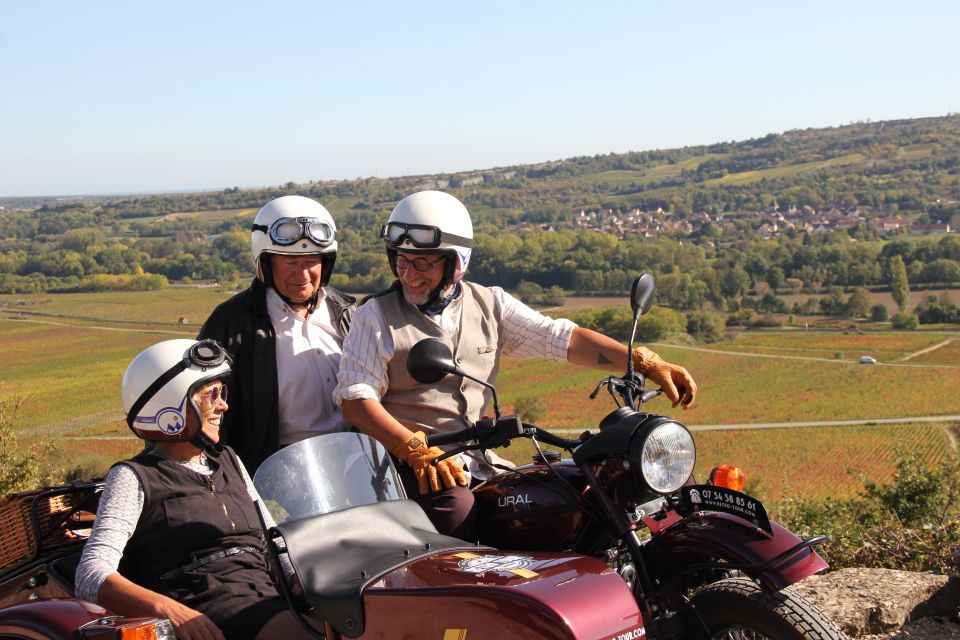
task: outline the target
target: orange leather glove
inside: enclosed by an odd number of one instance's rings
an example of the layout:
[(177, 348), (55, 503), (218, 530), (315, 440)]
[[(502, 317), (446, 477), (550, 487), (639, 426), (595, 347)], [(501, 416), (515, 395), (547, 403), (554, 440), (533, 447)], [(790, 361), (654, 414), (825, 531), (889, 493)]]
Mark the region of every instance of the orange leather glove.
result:
[(443, 455), (444, 451), (437, 447), (427, 447), (425, 432), (419, 431), (409, 440), (394, 447), (390, 452), (396, 457), (407, 463), (413, 470), (417, 478), (419, 493), (423, 495), (441, 490), (440, 480), (447, 489), (467, 485), (466, 477), (459, 462), (448, 458), (439, 462), (435, 465), (431, 463), (435, 458)]
[(671, 401), (674, 408), (681, 403), (684, 409), (688, 408), (695, 402), (697, 391), (697, 386), (691, 375), (684, 367), (666, 362), (659, 355), (644, 347), (635, 347), (633, 351), (634, 366), (648, 378), (658, 385)]

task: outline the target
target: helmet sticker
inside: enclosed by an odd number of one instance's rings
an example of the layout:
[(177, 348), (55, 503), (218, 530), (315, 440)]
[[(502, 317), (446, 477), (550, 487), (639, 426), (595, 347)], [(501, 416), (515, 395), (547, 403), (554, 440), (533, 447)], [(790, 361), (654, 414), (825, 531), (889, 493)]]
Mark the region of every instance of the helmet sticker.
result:
[(157, 418), (157, 424), (160, 431), (168, 435), (175, 435), (181, 432), (185, 427), (185, 421), (183, 416), (177, 409), (167, 408), (158, 413)]
[[(186, 398), (184, 398), (179, 407), (165, 407), (160, 409), (155, 416), (139, 416), (134, 419), (134, 425), (145, 431), (156, 431), (171, 436), (179, 434), (186, 428), (186, 422), (183, 411), (186, 404)], [(145, 425), (155, 425), (155, 428), (145, 428)]]

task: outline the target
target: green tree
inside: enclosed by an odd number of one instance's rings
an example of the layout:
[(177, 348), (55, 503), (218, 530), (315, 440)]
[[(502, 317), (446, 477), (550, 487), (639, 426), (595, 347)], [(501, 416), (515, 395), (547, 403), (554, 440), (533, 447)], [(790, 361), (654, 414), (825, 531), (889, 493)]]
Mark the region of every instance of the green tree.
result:
[(917, 305), (914, 311), (918, 318), (920, 324), (926, 324), (949, 323), (960, 322), (960, 309), (947, 298), (939, 298), (933, 295), (928, 295), (921, 303)]
[(685, 316), (668, 308), (655, 306), (648, 313), (643, 315), (638, 321), (636, 338), (643, 343), (661, 340), (675, 334), (685, 332), (687, 323)]
[(863, 287), (857, 287), (851, 294), (846, 303), (847, 311), (847, 315), (851, 317), (867, 317), (871, 308), (872, 300), (869, 291)]
[(919, 324), (919, 319), (917, 315), (906, 312), (901, 312), (891, 316), (891, 326), (893, 329), (908, 330), (914, 330), (918, 328)]
[(543, 290), (542, 286), (534, 282), (529, 282), (525, 280), (521, 280), (516, 289), (516, 295), (521, 301), (527, 304), (531, 304), (539, 302), (543, 296)]
[(951, 259), (939, 258), (931, 261), (925, 264), (921, 276), (925, 282), (951, 284), (951, 283), (960, 282), (960, 262)]
[(543, 300), (544, 304), (551, 306), (562, 306), (565, 300), (565, 293), (563, 289), (557, 285), (553, 285), (544, 293)]
[(830, 288), (829, 295), (819, 301), (819, 307), (824, 314), (834, 316), (844, 316), (847, 312), (847, 303), (843, 297), (842, 288), (834, 286)]
[(901, 311), (906, 311), (909, 298), (909, 286), (906, 269), (903, 259), (900, 255), (894, 255), (890, 260), (889, 264), (891, 295)]
[(887, 321), (889, 316), (887, 308), (882, 304), (876, 304), (871, 307), (870, 314), (870, 319), (875, 322), (883, 322)]
[(686, 332), (698, 340), (707, 343), (716, 342), (723, 339), (724, 327), (724, 320), (720, 315), (707, 311), (693, 311), (687, 314), (687, 321)]

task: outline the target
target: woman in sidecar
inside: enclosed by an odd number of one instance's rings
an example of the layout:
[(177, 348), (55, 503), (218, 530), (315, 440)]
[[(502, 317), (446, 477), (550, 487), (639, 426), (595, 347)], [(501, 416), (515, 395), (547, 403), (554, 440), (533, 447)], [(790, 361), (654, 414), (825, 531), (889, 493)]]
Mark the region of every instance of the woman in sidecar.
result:
[(279, 596), (265, 553), (262, 527), (253, 502), (260, 499), (242, 464), (230, 448), (219, 444), (221, 418), (227, 408), (227, 383), (231, 359), (217, 342), (179, 339), (158, 343), (143, 351), (129, 364), (123, 378), (121, 395), (130, 430), (148, 443), (142, 452), (113, 466), (108, 473), (93, 529), (83, 551), (75, 582), (77, 595), (125, 616), (156, 616), (170, 620), (179, 639), (219, 640), (237, 638), (308, 637), (292, 616), (284, 599)]

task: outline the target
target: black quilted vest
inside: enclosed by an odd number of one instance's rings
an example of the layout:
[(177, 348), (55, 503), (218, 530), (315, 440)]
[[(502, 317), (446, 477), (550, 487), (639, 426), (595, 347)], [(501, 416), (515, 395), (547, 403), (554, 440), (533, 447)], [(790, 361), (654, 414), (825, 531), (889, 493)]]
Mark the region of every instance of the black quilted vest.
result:
[[(259, 599), (278, 596), (266, 559), (259, 520), (238, 465), (238, 459), (228, 447), (207, 453), (214, 473), (207, 477), (175, 462), (145, 451), (125, 462), (138, 476), (144, 492), (144, 506), (134, 533), (128, 542), (119, 569), (122, 575), (143, 586), (171, 597), (216, 619), (226, 615), (247, 598)], [(220, 550), (239, 546), (257, 548), (257, 553), (246, 552), (216, 559), (190, 571), (180, 572), (176, 570)], [(173, 570), (175, 575), (159, 579)]]

